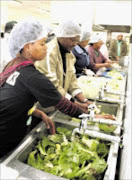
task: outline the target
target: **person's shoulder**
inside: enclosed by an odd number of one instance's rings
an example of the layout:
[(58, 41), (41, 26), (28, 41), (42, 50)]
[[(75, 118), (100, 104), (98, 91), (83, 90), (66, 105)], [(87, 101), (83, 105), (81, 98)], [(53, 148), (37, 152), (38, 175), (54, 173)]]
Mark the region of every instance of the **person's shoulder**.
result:
[(117, 39), (111, 39), (111, 43), (116, 43), (117, 41)]
[(80, 49), (81, 49), (79, 45), (76, 45), (73, 49), (73, 51), (72, 49), (73, 54), (78, 54), (79, 53), (80, 55)]
[(41, 78), (40, 79), (43, 77), (45, 77), (45, 75), (38, 70), (37, 70), (35, 66), (28, 66), (26, 67), (25, 67), (19, 70), (20, 74), (21, 74), (21, 78), (25, 80), (24, 81), (28, 83), (29, 82), (33, 80)]
[(26, 76), (27, 78), (33, 75), (34, 75), (34, 72), (35, 74), (37, 70), (36, 69), (33, 65), (29, 65), (29, 66), (24, 67), (19, 70), (19, 71), (21, 75), (22, 76)]
[(94, 51), (93, 47), (90, 45), (87, 50), (88, 50), (88, 53), (93, 53)]
[(124, 40), (122, 40), (122, 43), (126, 44), (128, 43)]

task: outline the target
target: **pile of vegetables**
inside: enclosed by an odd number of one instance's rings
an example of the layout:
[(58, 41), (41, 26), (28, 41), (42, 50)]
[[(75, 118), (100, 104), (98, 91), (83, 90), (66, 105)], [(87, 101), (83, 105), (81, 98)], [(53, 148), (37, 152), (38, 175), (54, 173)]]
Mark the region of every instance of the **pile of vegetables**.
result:
[(75, 140), (71, 142), (71, 137), (72, 131), (65, 128), (59, 127), (57, 129), (57, 133), (54, 135), (50, 135), (47, 137), (44, 136), (38, 143), (37, 145), (34, 149), (29, 155), (27, 162), (30, 166), (32, 166), (36, 168), (55, 175), (73, 180), (91, 180), (102, 179), (103, 174), (105, 171), (107, 167), (106, 158), (109, 151), (109, 148), (110, 144), (104, 142), (98, 139), (91, 139), (90, 137), (82, 135), (76, 134)]
[(103, 86), (103, 82), (104, 83), (102, 79), (98, 80), (96, 79), (98, 78), (94, 78), (94, 79), (90, 77), (84, 76), (82, 76), (78, 78), (78, 84), (82, 91), (85, 97), (90, 99), (94, 99), (98, 96), (99, 90), (99, 88)]
[(123, 82), (116, 79), (110, 79), (108, 84), (107, 87), (109, 91), (114, 91), (112, 90), (116, 91), (121, 92), (123, 86)]
[[(82, 76), (78, 78), (78, 84), (82, 91), (85, 97), (91, 99), (96, 99), (94, 98), (98, 97), (100, 88), (104, 87), (106, 85), (106, 81), (108, 83), (107, 85), (108, 91), (116, 91), (120, 93), (121, 93), (123, 89), (122, 88), (124, 85), (124, 80), (123, 82), (124, 78), (123, 75), (116, 71), (112, 70), (113, 71), (108, 72), (108, 75), (115, 78), (110, 79), (108, 78), (100, 78), (92, 77)], [(107, 94), (105, 94), (105, 96), (110, 96)]]
[(115, 63), (114, 63), (112, 64), (111, 65), (112, 69), (119, 70), (122, 68), (119, 64)]
[(112, 70), (110, 71), (106, 74), (114, 79), (123, 80), (124, 79), (123, 75), (119, 72), (115, 70)]

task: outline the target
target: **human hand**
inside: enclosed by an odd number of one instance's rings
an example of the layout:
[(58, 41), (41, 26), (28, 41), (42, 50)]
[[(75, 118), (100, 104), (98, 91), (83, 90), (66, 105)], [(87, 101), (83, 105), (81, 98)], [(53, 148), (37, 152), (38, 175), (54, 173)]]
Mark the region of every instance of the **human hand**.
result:
[(116, 117), (113, 115), (108, 114), (104, 115), (100, 114), (96, 114), (95, 117), (95, 118), (99, 119), (99, 118), (103, 119), (107, 119), (116, 120)]
[(47, 129), (49, 129), (51, 134), (55, 134), (55, 126), (52, 120), (42, 111), (38, 109), (34, 109), (36, 110), (31, 114), (34, 116), (40, 118), (45, 122)]
[(93, 104), (93, 102), (88, 100), (89, 101), (87, 101), (84, 103), (88, 105), (87, 106), (91, 104)]
[(105, 67), (111, 68), (111, 62), (107, 62), (109, 63), (105, 63)]
[(119, 64), (119, 61), (112, 61), (112, 64), (115, 64), (113, 63)]
[(79, 105), (79, 107), (82, 111), (84, 113), (88, 113), (88, 104), (86, 103), (81, 103), (76, 101), (74, 102), (78, 107)]

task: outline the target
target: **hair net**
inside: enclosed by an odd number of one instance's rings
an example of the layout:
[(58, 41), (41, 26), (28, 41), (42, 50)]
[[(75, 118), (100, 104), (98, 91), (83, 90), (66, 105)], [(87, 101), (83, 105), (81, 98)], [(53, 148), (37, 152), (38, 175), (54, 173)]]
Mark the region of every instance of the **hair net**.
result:
[(17, 24), (15, 26), (11, 32), (9, 39), (9, 47), (10, 53), (13, 59), (14, 58), (16, 57), (16, 56), (20, 51), (27, 43), (31, 43), (43, 38), (47, 36), (47, 31), (45, 27), (45, 31), (41, 23), (37, 20), (33, 18), (28, 19), (24, 20)]
[(86, 31), (82, 31), (81, 33), (80, 42), (83, 41), (89, 40), (90, 38), (90, 32)]
[(78, 25), (80, 24), (78, 24), (74, 21), (70, 20), (66, 20), (62, 22), (61, 22), (58, 27), (57, 29), (56, 36), (59, 37), (67, 37), (65, 38), (70, 37), (75, 37), (79, 35), (80, 37), (81, 33), (81, 27)]
[(96, 36), (92, 36), (90, 39), (89, 44), (90, 44), (93, 43), (91, 44), (96, 43), (100, 41), (103, 41), (101, 37), (98, 35), (94, 35)]

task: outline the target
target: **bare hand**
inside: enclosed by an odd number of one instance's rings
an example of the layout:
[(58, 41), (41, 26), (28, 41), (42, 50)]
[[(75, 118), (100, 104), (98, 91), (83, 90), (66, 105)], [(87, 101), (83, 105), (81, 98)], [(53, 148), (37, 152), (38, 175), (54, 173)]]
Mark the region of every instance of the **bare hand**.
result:
[(119, 64), (119, 61), (112, 61), (113, 65), (115, 63)]
[(88, 105), (87, 106), (91, 104), (93, 104), (93, 102), (91, 101), (87, 101), (84, 103)]
[(55, 126), (52, 120), (42, 111), (38, 109), (34, 109), (36, 110), (31, 114), (34, 116), (42, 119), (46, 124), (47, 129), (49, 129), (51, 134), (55, 134)]
[(108, 114), (108, 115), (97, 114), (96, 113), (95, 118), (99, 119), (99, 118), (103, 119), (107, 119), (116, 120), (116, 118), (112, 115)]
[(105, 67), (111, 68), (111, 63), (105, 63)]
[(88, 104), (86, 103), (82, 103), (75, 101), (74, 103), (78, 105), (76, 106), (80, 106), (79, 107), (83, 112), (84, 113), (88, 113)]

